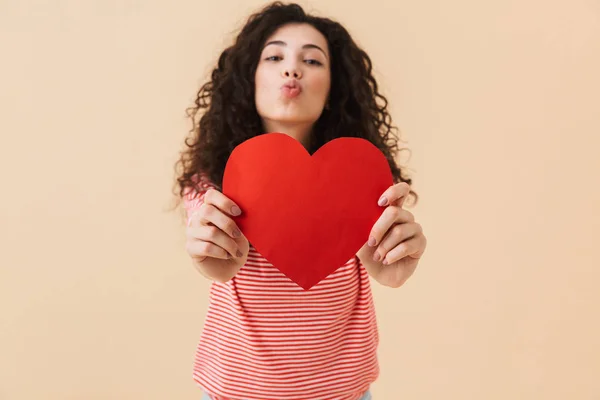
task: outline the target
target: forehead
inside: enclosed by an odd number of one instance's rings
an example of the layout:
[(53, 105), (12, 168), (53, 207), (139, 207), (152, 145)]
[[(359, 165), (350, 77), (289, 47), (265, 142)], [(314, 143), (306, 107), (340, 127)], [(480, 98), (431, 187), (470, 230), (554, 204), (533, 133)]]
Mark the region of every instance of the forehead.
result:
[(266, 43), (275, 40), (280, 40), (285, 42), (290, 46), (298, 48), (309, 43), (315, 44), (324, 49), (324, 51), (328, 52), (328, 46), (326, 38), (315, 28), (312, 25), (303, 23), (292, 23), (281, 26), (272, 35), (267, 38)]

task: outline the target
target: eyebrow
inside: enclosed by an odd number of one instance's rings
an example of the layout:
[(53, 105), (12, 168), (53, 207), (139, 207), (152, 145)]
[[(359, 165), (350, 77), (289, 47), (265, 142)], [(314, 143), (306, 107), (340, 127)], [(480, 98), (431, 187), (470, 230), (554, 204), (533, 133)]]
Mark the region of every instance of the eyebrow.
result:
[[(324, 50), (320, 47), (314, 44), (306, 44), (302, 46), (302, 49), (307, 49), (312, 48), (320, 50), (325, 56), (327, 59), (327, 56)], [(274, 40), (276, 41), (271, 41), (266, 44), (263, 48), (263, 49), (270, 45), (274, 45), (287, 46), (287, 43), (283, 41), (279, 40)]]

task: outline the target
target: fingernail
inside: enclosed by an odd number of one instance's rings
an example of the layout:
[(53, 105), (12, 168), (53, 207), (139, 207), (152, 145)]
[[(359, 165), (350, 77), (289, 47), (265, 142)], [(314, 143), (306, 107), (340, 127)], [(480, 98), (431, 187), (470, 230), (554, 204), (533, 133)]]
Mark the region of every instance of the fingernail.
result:
[(374, 252), (373, 259), (373, 260), (377, 262), (377, 261), (381, 260), (379, 259), (381, 258), (379, 253), (377, 251), (375, 254)]
[(370, 237), (368, 241), (368, 245), (372, 247), (373, 245), (374, 247), (376, 243), (376, 239), (374, 237)]
[(234, 228), (233, 234), (234, 238), (237, 238), (241, 236), (241, 232), (236, 228), (235, 230)]
[(243, 253), (239, 250), (238, 249), (236, 254), (238, 258), (241, 258), (243, 255)]
[(236, 205), (233, 205), (231, 209), (232, 215), (237, 216), (241, 214), (241, 212), (240, 208)]
[(383, 260), (383, 265), (388, 265), (389, 263), (387, 259)]
[(378, 204), (380, 206), (384, 206), (388, 204), (388, 201), (386, 197), (384, 196), (383, 196), (379, 199)]

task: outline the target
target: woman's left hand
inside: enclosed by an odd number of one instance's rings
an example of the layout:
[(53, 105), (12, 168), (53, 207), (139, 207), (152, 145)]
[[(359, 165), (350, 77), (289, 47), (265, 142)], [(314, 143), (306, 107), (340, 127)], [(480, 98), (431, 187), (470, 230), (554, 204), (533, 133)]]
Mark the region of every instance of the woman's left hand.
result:
[[(406, 182), (401, 182), (392, 186), (385, 191), (379, 201), (379, 205), (386, 208), (371, 230), (367, 246), (362, 253), (372, 257), (373, 261), (383, 264), (382, 268), (377, 268), (380, 280), (385, 280), (391, 286), (399, 286), (412, 274), (425, 250), (427, 243), (420, 224), (416, 223), (412, 213), (402, 208), (410, 190), (410, 186)], [(394, 273), (388, 274), (383, 271), (392, 269)]]

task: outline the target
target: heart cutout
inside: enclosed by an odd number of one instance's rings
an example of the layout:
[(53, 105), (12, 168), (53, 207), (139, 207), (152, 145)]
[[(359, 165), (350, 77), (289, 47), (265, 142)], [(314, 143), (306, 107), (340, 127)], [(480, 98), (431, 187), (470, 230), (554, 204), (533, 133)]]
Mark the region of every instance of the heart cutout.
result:
[(336, 138), (322, 146), (311, 156), (299, 141), (283, 133), (275, 132), (260, 135), (247, 140), (236, 147), (228, 159), (224, 173), (222, 189), (224, 194), (239, 205), (244, 212), (234, 219), (248, 240), (271, 264), (304, 289), (308, 290), (350, 260), (367, 241), (369, 233), (384, 209), (376, 204), (379, 197), (394, 181), (387, 159), (380, 150), (366, 139), (349, 137)]

